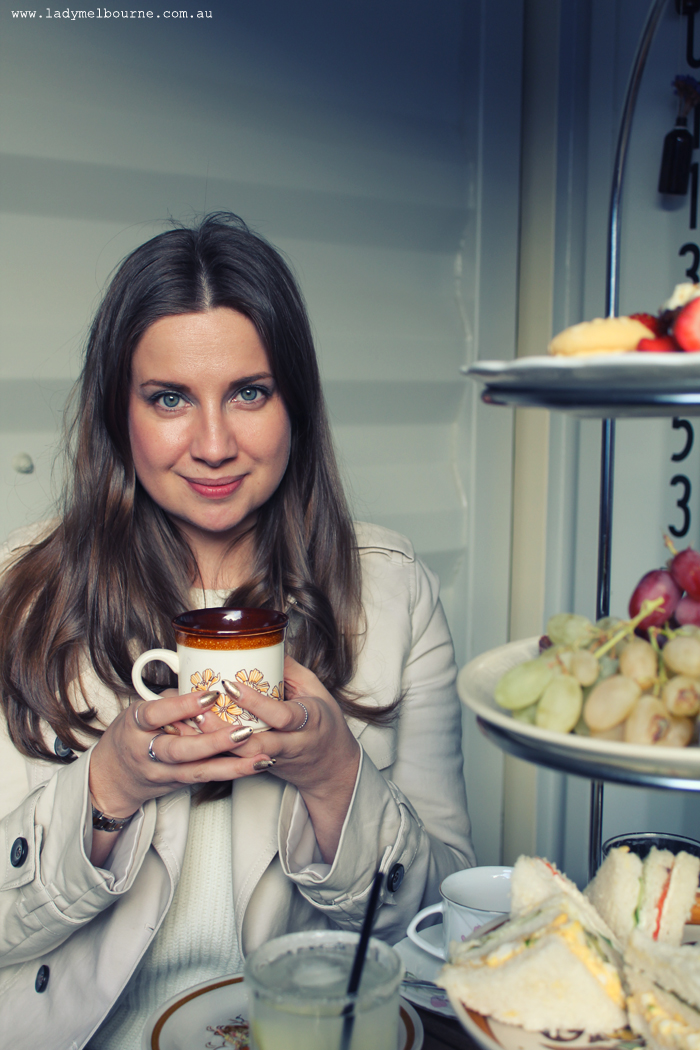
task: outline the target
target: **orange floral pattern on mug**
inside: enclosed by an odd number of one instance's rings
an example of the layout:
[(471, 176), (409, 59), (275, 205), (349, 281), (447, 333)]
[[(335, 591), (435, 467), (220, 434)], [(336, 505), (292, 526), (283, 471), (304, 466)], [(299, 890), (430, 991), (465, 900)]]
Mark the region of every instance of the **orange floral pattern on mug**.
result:
[(200, 691), (206, 691), (210, 689), (213, 684), (219, 682), (220, 678), (220, 674), (216, 674), (210, 667), (202, 672), (196, 672), (189, 677), (192, 684), (191, 692)]
[(269, 694), (271, 698), (276, 699), (280, 701), (284, 699), (284, 682), (282, 681), (277, 685), (272, 688)]
[(238, 681), (251, 687), (260, 693), (266, 695), (270, 688), (269, 683), (263, 680), (265, 675), (259, 669), (255, 668), (249, 672), (241, 670), (236, 673), (235, 677)]
[(216, 714), (225, 721), (230, 724), (239, 725), (243, 724), (240, 716), (245, 715), (247, 722), (259, 722), (258, 718), (250, 712), (245, 711), (235, 701), (224, 694), (220, 694), (220, 696), (211, 708), (212, 712)]

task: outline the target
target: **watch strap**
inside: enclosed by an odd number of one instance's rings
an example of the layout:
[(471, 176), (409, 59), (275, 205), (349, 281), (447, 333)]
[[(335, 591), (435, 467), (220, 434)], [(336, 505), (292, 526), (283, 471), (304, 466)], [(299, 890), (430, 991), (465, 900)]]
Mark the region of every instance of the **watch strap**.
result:
[(133, 817), (133, 814), (125, 818), (117, 818), (111, 817), (98, 810), (93, 804), (92, 806), (92, 825), (94, 829), (110, 832), (116, 832), (120, 831), (129, 824)]

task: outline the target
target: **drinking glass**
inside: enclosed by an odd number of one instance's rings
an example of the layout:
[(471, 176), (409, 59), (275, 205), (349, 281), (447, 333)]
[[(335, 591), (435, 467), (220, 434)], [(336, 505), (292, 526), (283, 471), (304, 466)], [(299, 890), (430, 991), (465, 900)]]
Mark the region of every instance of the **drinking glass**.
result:
[(309, 931), (282, 936), (260, 947), (246, 959), (244, 975), (249, 997), (250, 1027), (253, 1050), (340, 1050), (345, 1017), (354, 1011), (354, 1022), (349, 1050), (393, 1050), (398, 1045), (399, 989), (403, 974), (403, 963), (393, 948), (374, 938), (370, 939), (359, 992), (349, 997), (346, 992), (359, 934), (341, 931)]

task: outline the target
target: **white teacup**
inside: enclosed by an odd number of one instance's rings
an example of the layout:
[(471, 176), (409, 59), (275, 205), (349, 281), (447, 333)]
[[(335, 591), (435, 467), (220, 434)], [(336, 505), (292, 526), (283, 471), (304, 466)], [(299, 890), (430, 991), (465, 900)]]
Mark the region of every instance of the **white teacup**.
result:
[[(444, 879), (440, 887), (442, 901), (420, 911), (411, 922), (407, 930), (407, 936), (420, 948), (441, 959), (447, 959), (450, 942), (469, 939), (480, 927), (499, 917), (507, 918), (510, 910), (510, 881), (513, 868), (500, 866), (485, 866), (467, 869), (453, 873)], [(427, 917), (442, 913), (442, 947), (432, 944), (418, 932), (418, 927)]]
[(158, 699), (158, 695), (146, 686), (141, 676), (145, 665), (153, 661), (162, 661), (177, 674), (180, 694), (214, 689), (222, 694), (211, 710), (231, 724), (242, 727), (251, 726), (255, 732), (270, 728), (267, 724), (243, 708), (223, 691), (223, 680), (246, 684), (262, 694), (278, 700), (284, 700), (284, 638), (288, 619), (284, 614), (266, 609), (232, 609), (218, 608), (197, 610), (184, 613), (172, 621), (176, 637), (177, 651), (158, 649), (147, 651), (137, 658), (132, 669), (132, 680), (137, 693), (145, 700)]

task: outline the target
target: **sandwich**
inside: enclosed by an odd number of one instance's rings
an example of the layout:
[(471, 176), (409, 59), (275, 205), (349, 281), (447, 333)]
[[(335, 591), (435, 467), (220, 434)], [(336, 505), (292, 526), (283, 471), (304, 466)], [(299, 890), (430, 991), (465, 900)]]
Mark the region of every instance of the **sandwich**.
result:
[(650, 1050), (696, 1050), (700, 1045), (700, 948), (692, 946), (675, 947), (662, 942), (654, 941), (638, 930), (634, 930), (629, 939), (624, 960), (624, 973), (629, 992), (627, 1003), (630, 1026), (635, 1033), (643, 1036)]
[(622, 955), (624, 939), (620, 939), (591, 902), (566, 875), (559, 871), (556, 866), (544, 858), (520, 856), (516, 862), (511, 877), (511, 915), (531, 910), (551, 897), (563, 893), (571, 899), (588, 926), (605, 939)]
[(531, 1031), (584, 1029), (590, 1033), (609, 1034), (626, 1025), (625, 999), (620, 976), (622, 958), (601, 931), (605, 924), (591, 921), (592, 907), (582, 908), (570, 893), (562, 892), (517, 915), (496, 929), (463, 943), (453, 942), (450, 947), (450, 962), (441, 972), (438, 981), (450, 995), (474, 1010), (508, 1024), (517, 1025)]
[(626, 847), (622, 846), (611, 851), (584, 893), (621, 942), (625, 942), (634, 930), (639, 930), (652, 940), (680, 946), (685, 923), (691, 916), (695, 902), (700, 872), (700, 859), (682, 851), (675, 855), (669, 851), (653, 847), (643, 862)]

